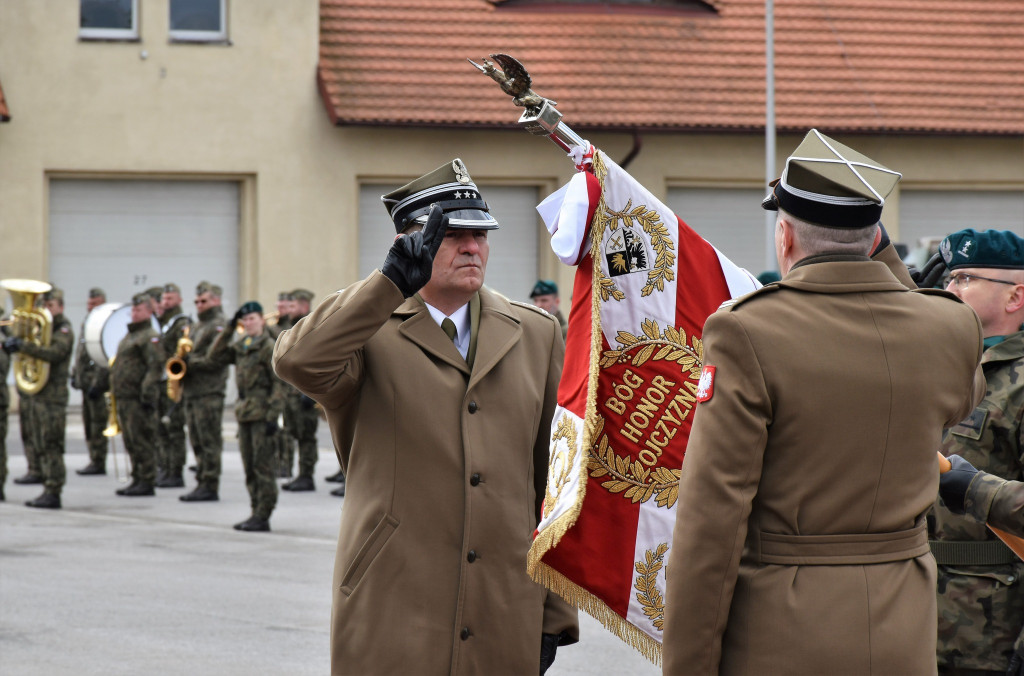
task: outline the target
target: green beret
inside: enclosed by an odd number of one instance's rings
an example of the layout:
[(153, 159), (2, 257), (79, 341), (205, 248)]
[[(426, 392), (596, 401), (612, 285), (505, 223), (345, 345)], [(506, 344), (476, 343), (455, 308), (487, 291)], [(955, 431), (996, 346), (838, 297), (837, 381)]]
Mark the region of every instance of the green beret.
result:
[(462, 160), (457, 158), (431, 172), (381, 197), (398, 233), (416, 223), (425, 224), (432, 204), (438, 204), (448, 216), (448, 229), (474, 229), (491, 230), (499, 227)]
[(261, 304), (256, 301), (248, 301), (241, 306), (238, 311), (238, 315), (241, 317), (253, 313), (258, 313), (262, 315), (263, 311)]
[(292, 299), (299, 301), (311, 302), (314, 297), (314, 293), (307, 289), (301, 288), (297, 288), (291, 292)]
[(149, 293), (145, 291), (134, 294), (132, 297), (132, 305), (146, 304), (150, 301), (151, 297)]
[(1024, 238), (1009, 231), (963, 229), (951, 234), (940, 243), (939, 250), (948, 269), (967, 268), (979, 268), (1024, 269)]
[(105, 298), (106, 294), (102, 288), (94, 287), (89, 290), (88, 295), (89, 298), (96, 298), (100, 297)]
[(538, 280), (530, 292), (530, 298), (543, 295), (558, 295), (558, 288), (554, 281), (548, 280)]
[(780, 281), (781, 279), (779, 272), (773, 271), (766, 271), (756, 276), (758, 281), (763, 286), (772, 283)]

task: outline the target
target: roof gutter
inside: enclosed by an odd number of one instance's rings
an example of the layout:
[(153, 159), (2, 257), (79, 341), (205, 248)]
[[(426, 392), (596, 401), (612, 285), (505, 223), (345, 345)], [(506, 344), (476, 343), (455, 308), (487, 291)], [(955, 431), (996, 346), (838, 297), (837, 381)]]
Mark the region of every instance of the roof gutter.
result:
[(628, 153), (619, 164), (620, 167), (625, 170), (629, 165), (638, 155), (642, 148), (643, 144), (639, 130), (635, 129), (632, 131), (633, 145)]

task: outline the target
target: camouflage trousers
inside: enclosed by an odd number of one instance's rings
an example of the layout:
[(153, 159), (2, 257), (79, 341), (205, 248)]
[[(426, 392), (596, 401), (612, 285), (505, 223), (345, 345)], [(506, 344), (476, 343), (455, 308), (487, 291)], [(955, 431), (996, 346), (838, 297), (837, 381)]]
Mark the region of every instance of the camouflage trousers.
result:
[(280, 433), (276, 435), (277, 457), (277, 461), (279, 468), (286, 470), (287, 476), (291, 476), (291, 470), (295, 463), (296, 447), (296, 441), (290, 434), (287, 429), (287, 413), (285, 416), (284, 430)]
[[(8, 428), (8, 408), (5, 406), (0, 409), (0, 488), (4, 486), (8, 472), (8, 466), (6, 446), (6, 439)], [(6, 387), (6, 383), (1, 385)]]
[(133, 482), (155, 483), (156, 475), (156, 434), (158, 423), (156, 410), (145, 409), (139, 401), (134, 399), (117, 399), (116, 403), (118, 419), (127, 453), (131, 461), (131, 475)]
[(41, 474), (39, 459), (33, 439), (32, 430), (31, 415), (32, 401), (31, 397), (21, 396), (19, 402), (19, 419), (20, 431), (23, 448), (27, 463), (28, 473), (33, 474)]
[(940, 669), (987, 670), (1005, 673), (1017, 638), (1024, 627), (1024, 586), (1020, 580), (1024, 572), (1024, 562), (989, 566), (938, 566), (938, 664)]
[(82, 413), (83, 423), (90, 461), (102, 468), (105, 464), (108, 446), (108, 439), (102, 434), (109, 420), (109, 411), (105, 397), (101, 394), (96, 398), (91, 398), (83, 392), (82, 407)]
[(184, 402), (188, 425), (188, 435), (197, 461), (197, 471), (196, 475), (199, 486), (205, 486), (215, 492), (219, 491), (219, 480), (221, 473), (221, 459), (223, 447), (222, 421), (224, 405), (224, 396), (217, 394), (213, 394), (188, 399)]
[(65, 442), (66, 404), (56, 404), (48, 402), (33, 401), (30, 407), (29, 422), (33, 446), (36, 450), (39, 471), (43, 478), (45, 492), (59, 496), (66, 479), (66, 470), (64, 460)]
[(157, 467), (169, 476), (178, 476), (182, 474), (186, 459), (186, 444), (185, 427), (186, 419), (185, 406), (183, 402), (174, 403), (162, 390), (160, 397), (160, 413), (158, 421), (157, 437), (159, 441), (157, 455)]
[(268, 435), (266, 431), (267, 421), (239, 422), (239, 444), (253, 516), (269, 519), (277, 501), (278, 489), (275, 479), (277, 474), (276, 455), (276, 434)]
[[(298, 443), (299, 465), (298, 475), (312, 477), (318, 457), (318, 451), (316, 433), (319, 417), (315, 406), (309, 398), (289, 397), (286, 405), (284, 417), (286, 434)], [(307, 401), (307, 406), (303, 405), (302, 400)]]

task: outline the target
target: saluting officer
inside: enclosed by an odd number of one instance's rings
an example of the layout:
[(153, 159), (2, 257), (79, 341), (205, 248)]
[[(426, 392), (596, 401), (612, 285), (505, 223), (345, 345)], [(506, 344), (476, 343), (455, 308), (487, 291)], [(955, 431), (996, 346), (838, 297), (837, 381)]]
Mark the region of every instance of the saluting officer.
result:
[[(229, 331), (221, 333), (213, 344), (205, 361), (223, 366), (234, 363), (239, 400), (234, 407), (239, 426), (239, 444), (251, 505), (251, 517), (234, 525), (235, 530), (250, 531), (270, 531), (269, 519), (277, 501), (276, 468), (276, 444), (275, 437), (278, 432), (277, 420), (284, 408), (284, 384), (274, 372), (271, 362), (275, 343), (265, 328), (262, 305), (255, 301), (243, 303), (229, 324)], [(242, 324), (245, 334), (243, 339), (232, 341), (237, 324)]]
[[(298, 446), (298, 476), (293, 480), (282, 485), (281, 489), (295, 492), (315, 490), (314, 476), (315, 466), (318, 459), (318, 447), (316, 433), (319, 421), (315, 401), (295, 388), (287, 385), (286, 405), (284, 416), (284, 436), (290, 437)], [(294, 311), (290, 318), (293, 325), (309, 314), (311, 302), (315, 296), (311, 290), (299, 288), (290, 292), (294, 302)], [(289, 470), (292, 465), (289, 459)]]
[[(186, 412), (184, 402), (173, 402), (166, 392), (166, 374), (164, 374), (164, 385), (159, 400), (159, 408), (157, 478), (157, 483), (169, 483), (179, 487), (184, 485), (182, 474), (185, 464), (187, 452), (185, 434)], [(166, 283), (162, 289), (158, 319), (161, 333), (161, 352), (168, 358), (175, 356), (179, 340), (184, 336), (185, 329), (191, 326), (192, 322), (191, 318), (185, 314), (181, 306), (182, 300), (180, 289), (176, 283)]]
[(115, 490), (117, 495), (132, 497), (153, 495), (156, 478), (156, 441), (158, 422), (158, 405), (163, 387), (161, 379), (166, 359), (159, 337), (152, 325), (152, 308), (148, 294), (143, 292), (133, 295), (131, 318), (127, 333), (119, 343), (110, 375), (110, 383), (127, 454), (131, 460), (131, 485)]
[(691, 433), (679, 483), (676, 521), (668, 566), (663, 669), (665, 674), (916, 674), (935, 673), (935, 566), (928, 547), (925, 517), (937, 492), (937, 450), (942, 429), (956, 424), (980, 400), (981, 329), (973, 312), (953, 295), (933, 290), (910, 290), (881, 262), (868, 258), (882, 239), (878, 225), (884, 202), (900, 174), (812, 129), (793, 153), (762, 206), (777, 211), (775, 243), (782, 279), (723, 306), (708, 318), (703, 333), (705, 359)]
[(57, 509), (61, 507), (60, 495), (66, 478), (66, 469), (64, 460), (66, 415), (69, 394), (68, 385), (69, 367), (74, 345), (73, 331), (70, 323), (64, 315), (64, 295), (61, 289), (54, 287), (41, 296), (44, 306), (51, 314), (53, 322), (50, 344), (45, 346), (23, 341), (15, 335), (6, 339), (3, 348), (9, 353), (19, 352), (49, 363), (50, 369), (46, 383), (37, 393), (24, 395), (23, 400), (30, 400), (28, 423), (33, 445), (37, 452), (44, 492), (36, 498), (25, 503), (31, 507)]
[[(105, 395), (109, 388), (109, 370), (107, 364), (96, 363), (89, 354), (85, 342), (84, 321), (83, 319), (71, 377), (71, 385), (82, 392), (82, 416), (86, 440), (90, 461), (85, 467), (75, 470), (78, 475), (106, 475), (105, 464), (109, 440), (102, 434), (109, 420), (109, 410)], [(99, 287), (89, 289), (87, 303), (87, 314), (100, 305), (106, 302), (105, 292)]]
[(553, 660), (556, 646), (577, 641), (576, 610), (528, 578), (526, 556), (545, 492), (549, 435), (564, 351), (561, 332), (553, 317), (527, 304), (514, 303), (482, 287), (489, 252), (488, 232), (499, 227), (462, 161), (457, 159), (383, 197), (398, 237), (388, 252), (381, 270), (328, 298), (276, 341), (275, 366), (281, 375), (325, 408), (338, 454), (350, 482), (336, 556), (332, 621), (332, 673), (539, 673)]
[[(1024, 238), (1009, 231), (964, 229), (947, 236), (938, 249), (950, 273), (947, 288), (975, 310), (983, 328), (985, 350), (981, 361), (987, 385), (983, 401), (943, 438), (942, 453), (960, 455), (975, 467), (1005, 479), (1024, 480), (1024, 264)], [(938, 668), (940, 674), (979, 673), (1005, 673), (1016, 648), (1024, 658), (1024, 563), (984, 525), (956, 514), (940, 502), (935, 504), (931, 544), (938, 566)]]

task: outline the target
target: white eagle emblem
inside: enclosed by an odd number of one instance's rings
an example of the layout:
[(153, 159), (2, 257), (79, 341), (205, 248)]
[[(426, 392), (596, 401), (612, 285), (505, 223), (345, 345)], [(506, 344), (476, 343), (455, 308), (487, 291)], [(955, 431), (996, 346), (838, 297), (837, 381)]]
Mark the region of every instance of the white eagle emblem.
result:
[(711, 399), (713, 395), (714, 379), (716, 366), (704, 366), (699, 379), (696, 394), (696, 398), (698, 402), (705, 402)]

